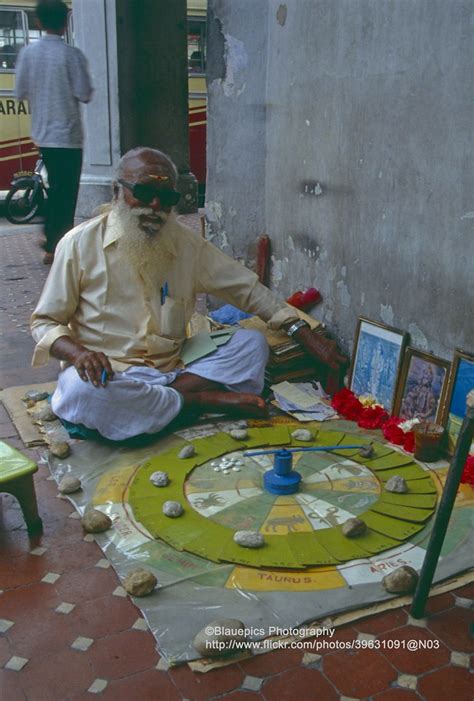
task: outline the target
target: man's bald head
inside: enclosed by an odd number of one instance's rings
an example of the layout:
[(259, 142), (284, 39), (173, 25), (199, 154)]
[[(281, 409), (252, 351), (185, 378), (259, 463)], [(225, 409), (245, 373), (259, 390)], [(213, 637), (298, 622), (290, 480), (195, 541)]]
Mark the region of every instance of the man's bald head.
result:
[(170, 158), (165, 154), (159, 150), (146, 147), (138, 147), (128, 151), (119, 161), (117, 172), (117, 179), (129, 180), (133, 182), (155, 182), (162, 185), (167, 188), (175, 188), (177, 184), (178, 174), (176, 167)]

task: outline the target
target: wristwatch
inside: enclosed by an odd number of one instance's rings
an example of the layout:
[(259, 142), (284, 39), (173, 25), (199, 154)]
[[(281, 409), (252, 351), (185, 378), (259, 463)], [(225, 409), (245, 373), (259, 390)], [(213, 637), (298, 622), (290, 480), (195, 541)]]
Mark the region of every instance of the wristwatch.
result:
[(300, 319), (295, 322), (288, 328), (286, 332), (289, 337), (293, 337), (293, 336), (300, 328), (305, 327), (310, 328), (310, 326), (304, 319)]

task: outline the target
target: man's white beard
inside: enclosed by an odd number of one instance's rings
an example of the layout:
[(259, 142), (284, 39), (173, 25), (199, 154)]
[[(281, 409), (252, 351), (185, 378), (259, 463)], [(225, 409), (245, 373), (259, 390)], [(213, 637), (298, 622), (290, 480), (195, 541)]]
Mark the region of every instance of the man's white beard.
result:
[[(160, 234), (167, 222), (174, 218), (174, 215), (163, 212), (154, 212), (150, 207), (136, 208), (130, 208), (124, 200), (122, 191), (112, 206), (116, 224), (120, 230), (120, 237), (118, 241), (118, 249), (121, 259), (128, 262), (140, 276), (146, 287), (156, 291), (157, 283), (161, 283), (169, 267), (170, 261), (169, 256), (160, 241)], [(154, 221), (140, 222), (140, 216), (152, 217)]]

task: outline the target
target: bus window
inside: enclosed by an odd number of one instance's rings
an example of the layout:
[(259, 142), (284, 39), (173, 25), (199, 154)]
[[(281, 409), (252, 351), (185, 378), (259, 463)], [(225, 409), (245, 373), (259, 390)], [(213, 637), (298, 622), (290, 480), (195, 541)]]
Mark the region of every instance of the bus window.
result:
[(204, 74), (206, 65), (206, 24), (205, 19), (189, 18), (187, 25), (187, 45), (188, 67), (188, 72), (194, 74)]
[(43, 33), (37, 26), (36, 16), (35, 11), (31, 9), (27, 9), (26, 11), (28, 26), (28, 40), (30, 44), (40, 39)]
[(26, 44), (25, 19), (25, 14), (20, 10), (6, 10), (0, 9), (0, 70), (5, 71), (13, 71), (19, 51)]

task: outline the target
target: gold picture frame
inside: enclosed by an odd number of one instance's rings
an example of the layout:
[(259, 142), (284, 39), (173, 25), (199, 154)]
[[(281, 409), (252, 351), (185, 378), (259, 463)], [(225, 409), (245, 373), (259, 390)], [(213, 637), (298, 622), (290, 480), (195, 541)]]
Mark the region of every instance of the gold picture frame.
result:
[(394, 415), (407, 419), (418, 418), (422, 421), (441, 423), (444, 416), (449, 380), (451, 362), (410, 346), (406, 348), (397, 387), (393, 411)]
[[(455, 444), (466, 412), (466, 397), (469, 391), (474, 389), (474, 353), (468, 352), (458, 348), (455, 351), (451, 368), (446, 399), (443, 416), (443, 424), (445, 425), (448, 436), (448, 440), (449, 454), (453, 453)], [(471, 447), (471, 454), (474, 454), (474, 441)]]
[(349, 388), (358, 396), (370, 394), (390, 413), (392, 413), (402, 360), (408, 337), (406, 332), (360, 316), (357, 324), (349, 378)]

